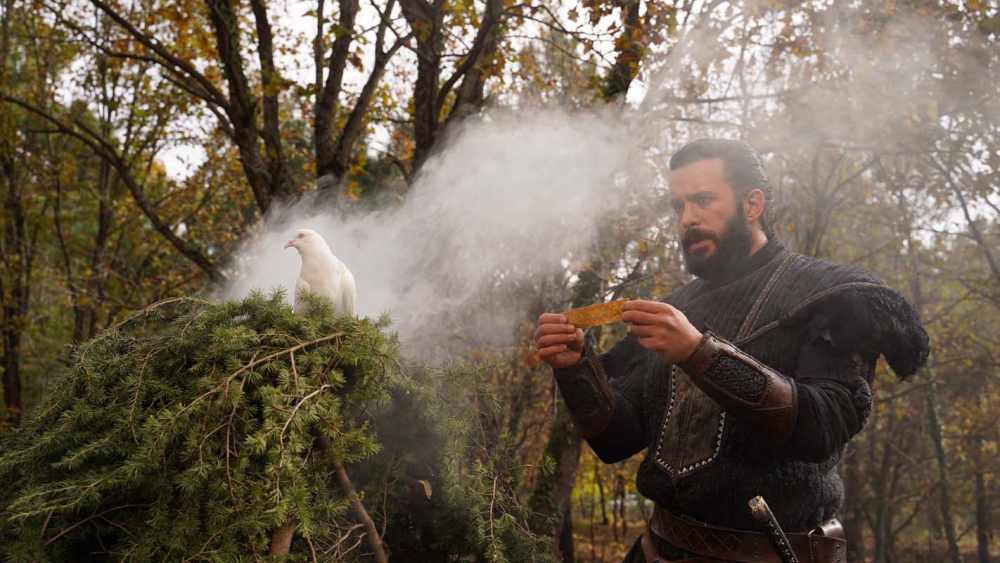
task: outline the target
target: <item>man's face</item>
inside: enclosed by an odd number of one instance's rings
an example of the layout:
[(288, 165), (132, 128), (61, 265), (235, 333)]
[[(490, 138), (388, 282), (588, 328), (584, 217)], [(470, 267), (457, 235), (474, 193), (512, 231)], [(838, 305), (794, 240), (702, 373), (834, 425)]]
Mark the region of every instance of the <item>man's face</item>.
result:
[(684, 254), (688, 270), (696, 276), (710, 279), (716, 277), (735, 260), (747, 256), (752, 246), (752, 236), (742, 205), (732, 188), (726, 183), (724, 164), (721, 159), (707, 159), (696, 161), (670, 172), (669, 183), (671, 194), (671, 205), (678, 217)]

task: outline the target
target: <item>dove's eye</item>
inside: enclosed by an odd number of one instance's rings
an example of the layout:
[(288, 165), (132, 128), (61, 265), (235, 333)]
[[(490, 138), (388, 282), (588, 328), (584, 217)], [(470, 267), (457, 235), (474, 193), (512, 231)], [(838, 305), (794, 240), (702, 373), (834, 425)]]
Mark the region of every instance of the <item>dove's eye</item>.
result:
[(297, 235), (299, 239), (304, 238), (304, 233), (300, 233)]

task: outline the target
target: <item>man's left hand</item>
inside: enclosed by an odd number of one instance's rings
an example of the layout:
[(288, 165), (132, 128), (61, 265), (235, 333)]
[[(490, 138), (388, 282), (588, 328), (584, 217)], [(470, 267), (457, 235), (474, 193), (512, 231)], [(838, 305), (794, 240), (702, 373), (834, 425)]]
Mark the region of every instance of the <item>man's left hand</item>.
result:
[(702, 339), (702, 333), (694, 327), (682, 312), (668, 304), (656, 301), (630, 300), (620, 307), (623, 313), (622, 320), (630, 325), (630, 330), (638, 336), (638, 340), (641, 345), (674, 364), (682, 363), (689, 358)]

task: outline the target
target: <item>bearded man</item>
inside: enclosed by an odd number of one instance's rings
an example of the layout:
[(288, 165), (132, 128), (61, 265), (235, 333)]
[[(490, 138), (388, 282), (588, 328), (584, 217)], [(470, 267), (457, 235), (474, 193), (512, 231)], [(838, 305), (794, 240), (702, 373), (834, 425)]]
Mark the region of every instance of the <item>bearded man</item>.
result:
[(620, 307), (631, 334), (603, 355), (562, 314), (542, 314), (535, 335), (541, 356), (552, 368), (576, 428), (605, 464), (624, 460), (648, 448), (635, 479), (638, 491), (655, 502), (654, 516), (625, 559), (627, 563), (663, 561), (777, 562), (781, 560), (751, 515), (747, 502), (760, 494), (770, 506), (800, 561), (835, 563), (847, 559), (842, 529), (833, 516), (843, 503), (844, 489), (835, 469), (849, 440), (864, 427), (872, 408), (871, 387), (877, 359), (882, 354), (899, 378), (908, 378), (922, 366), (928, 355), (928, 338), (912, 305), (866, 270), (793, 253), (775, 236), (772, 189), (759, 155), (745, 142), (706, 138), (686, 145), (670, 160), (671, 205), (678, 218), (687, 268), (697, 278), (660, 301), (632, 300)]

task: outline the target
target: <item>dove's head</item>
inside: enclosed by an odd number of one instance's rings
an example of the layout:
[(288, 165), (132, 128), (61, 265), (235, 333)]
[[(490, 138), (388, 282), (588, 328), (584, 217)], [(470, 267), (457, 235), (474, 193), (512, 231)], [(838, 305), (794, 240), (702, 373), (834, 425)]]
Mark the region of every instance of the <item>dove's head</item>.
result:
[(284, 246), (285, 249), (294, 248), (301, 254), (309, 254), (313, 251), (328, 251), (329, 247), (323, 238), (317, 233), (310, 229), (299, 229), (294, 233), (292, 237)]

